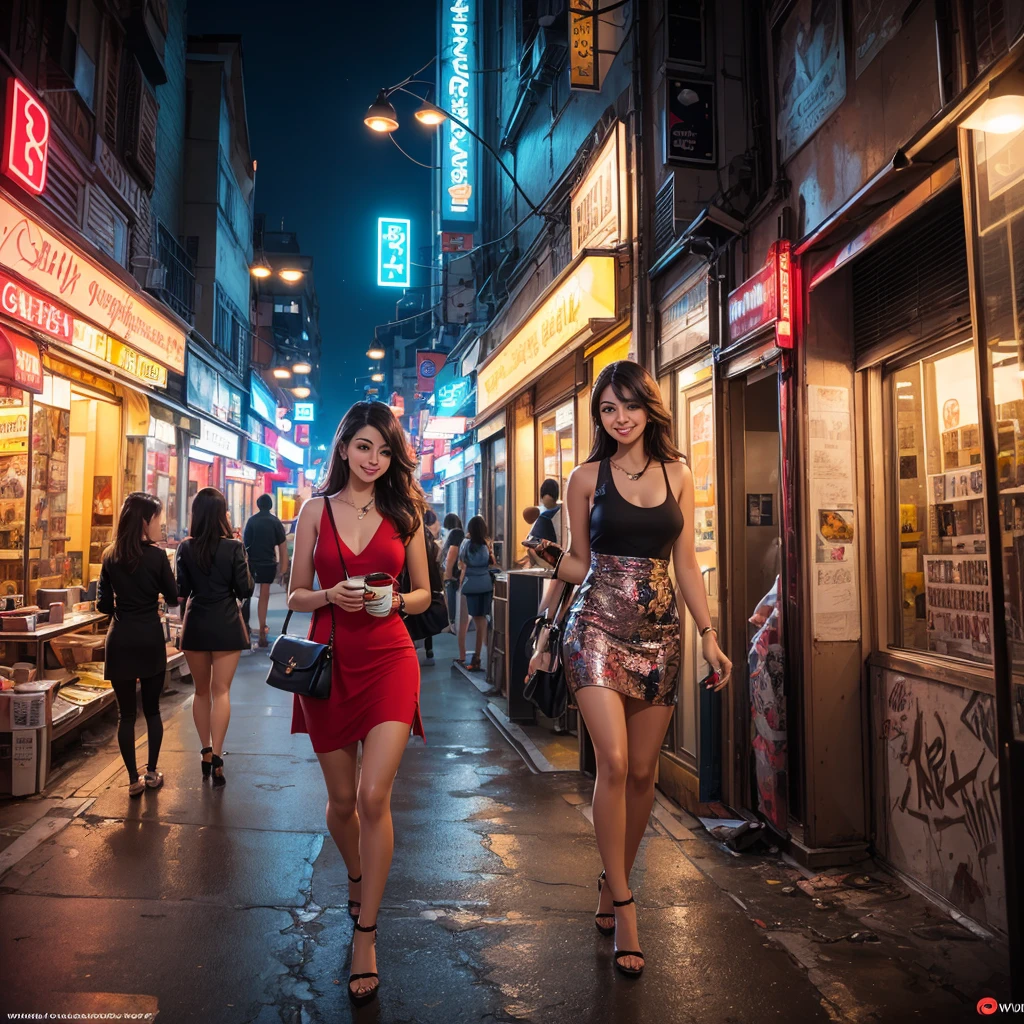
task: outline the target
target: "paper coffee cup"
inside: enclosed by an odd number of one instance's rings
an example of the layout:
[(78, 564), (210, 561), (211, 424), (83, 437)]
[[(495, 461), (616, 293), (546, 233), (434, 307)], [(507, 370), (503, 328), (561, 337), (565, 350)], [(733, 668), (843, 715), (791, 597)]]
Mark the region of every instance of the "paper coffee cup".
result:
[(366, 601), (366, 610), (369, 614), (380, 617), (391, 615), (393, 600), (393, 589), (394, 579), (386, 573), (374, 573), (365, 577), (365, 588), (369, 595)]

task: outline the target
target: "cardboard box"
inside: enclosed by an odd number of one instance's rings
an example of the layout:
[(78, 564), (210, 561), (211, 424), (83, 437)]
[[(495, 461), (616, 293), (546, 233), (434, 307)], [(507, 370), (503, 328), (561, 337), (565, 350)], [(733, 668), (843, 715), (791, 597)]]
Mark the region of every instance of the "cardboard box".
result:
[(41, 728), (52, 725), (53, 697), (60, 684), (60, 680), (54, 680), (42, 691), (31, 693), (20, 693), (10, 690), (0, 692), (0, 732), (18, 731), (29, 728)]
[(44, 790), (50, 762), (50, 748), (47, 729), (28, 729), (11, 732), (0, 732), (0, 795), (27, 796)]

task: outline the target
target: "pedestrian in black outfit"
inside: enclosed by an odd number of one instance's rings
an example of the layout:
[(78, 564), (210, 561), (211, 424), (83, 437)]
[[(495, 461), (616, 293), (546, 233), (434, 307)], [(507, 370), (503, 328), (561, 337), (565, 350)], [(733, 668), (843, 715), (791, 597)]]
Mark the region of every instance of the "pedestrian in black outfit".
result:
[[(279, 518), (272, 513), (273, 499), (270, 494), (263, 494), (257, 500), (258, 512), (249, 518), (244, 530), (243, 538), (253, 579), (259, 587), (258, 607), (259, 633), (258, 643), (260, 647), (268, 647), (267, 616), (271, 585), (279, 575), (285, 575), (288, 570), (288, 555), (285, 529)], [(250, 599), (246, 599), (243, 608), (243, 616), (247, 630), (251, 633), (250, 620)]]
[(215, 786), (223, 784), (223, 744), (230, 718), (230, 687), (241, 651), (250, 645), (238, 603), (251, 596), (253, 585), (243, 543), (233, 537), (224, 496), (218, 489), (209, 487), (199, 490), (193, 501), (189, 537), (178, 547), (177, 572), (179, 600), (185, 604), (181, 643), (195, 686), (193, 717), (202, 747), (202, 771), (204, 779), (212, 775)]
[[(441, 525), (436, 513), (429, 509), (423, 514), (424, 536), (427, 550), (429, 577), (432, 592), (442, 592), (444, 588), (441, 572), (441, 557), (438, 541), (441, 530)], [(433, 636), (429, 636), (424, 639), (425, 666), (431, 666), (435, 665), (433, 649)]]
[[(104, 556), (97, 591), (97, 609), (113, 617), (106, 637), (104, 675), (111, 681), (119, 709), (118, 743), (129, 777), (129, 794), (136, 798), (147, 788), (160, 788), (164, 776), (156, 769), (163, 733), (159, 702), (166, 671), (166, 646), (158, 609), (160, 594), (173, 607), (179, 595), (166, 553), (154, 543), (161, 535), (162, 506), (159, 499), (147, 493), (135, 492), (128, 495), (122, 506), (113, 543)], [(148, 765), (143, 779), (139, 778), (135, 752), (136, 682), (141, 682), (142, 705), (148, 728)]]

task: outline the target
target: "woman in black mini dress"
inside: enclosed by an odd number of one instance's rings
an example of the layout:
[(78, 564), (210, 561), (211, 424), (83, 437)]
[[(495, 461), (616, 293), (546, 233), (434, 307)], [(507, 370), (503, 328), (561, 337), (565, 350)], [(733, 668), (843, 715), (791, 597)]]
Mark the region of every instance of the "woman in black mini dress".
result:
[[(110, 680), (119, 706), (118, 744), (129, 775), (129, 795), (138, 796), (147, 788), (159, 788), (164, 776), (156, 769), (163, 733), (159, 702), (166, 671), (166, 648), (158, 608), (160, 594), (172, 606), (178, 599), (175, 581), (166, 553), (154, 543), (161, 536), (161, 501), (148, 493), (136, 492), (127, 495), (121, 510), (113, 544), (104, 555), (98, 586), (97, 609), (113, 617), (105, 643), (104, 677)], [(143, 779), (139, 778), (135, 752), (136, 682), (141, 682), (142, 705), (148, 728), (148, 766)]]
[(179, 596), (185, 607), (181, 643), (195, 686), (193, 717), (202, 747), (202, 771), (204, 779), (212, 775), (215, 786), (223, 784), (223, 744), (230, 718), (230, 687), (241, 651), (250, 645), (238, 602), (251, 596), (253, 585), (243, 543), (235, 538), (228, 519), (225, 497), (218, 489), (202, 488), (193, 499), (190, 534), (179, 546), (177, 558), (177, 581)]

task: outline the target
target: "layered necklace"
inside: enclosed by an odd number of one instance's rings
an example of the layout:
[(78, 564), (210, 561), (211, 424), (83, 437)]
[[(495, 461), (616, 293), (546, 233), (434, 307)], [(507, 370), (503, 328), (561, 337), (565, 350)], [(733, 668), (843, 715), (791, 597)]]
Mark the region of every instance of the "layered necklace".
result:
[(637, 473), (632, 473), (612, 460), (609, 460), (612, 466), (624, 474), (630, 481), (635, 481), (641, 478), (647, 470), (651, 462), (651, 457), (649, 456), (643, 468)]
[(360, 506), (345, 497), (340, 492), (337, 496), (342, 502), (357, 510), (357, 517), (360, 521), (365, 518), (369, 511), (374, 506), (375, 502), (373, 495), (365, 505)]

